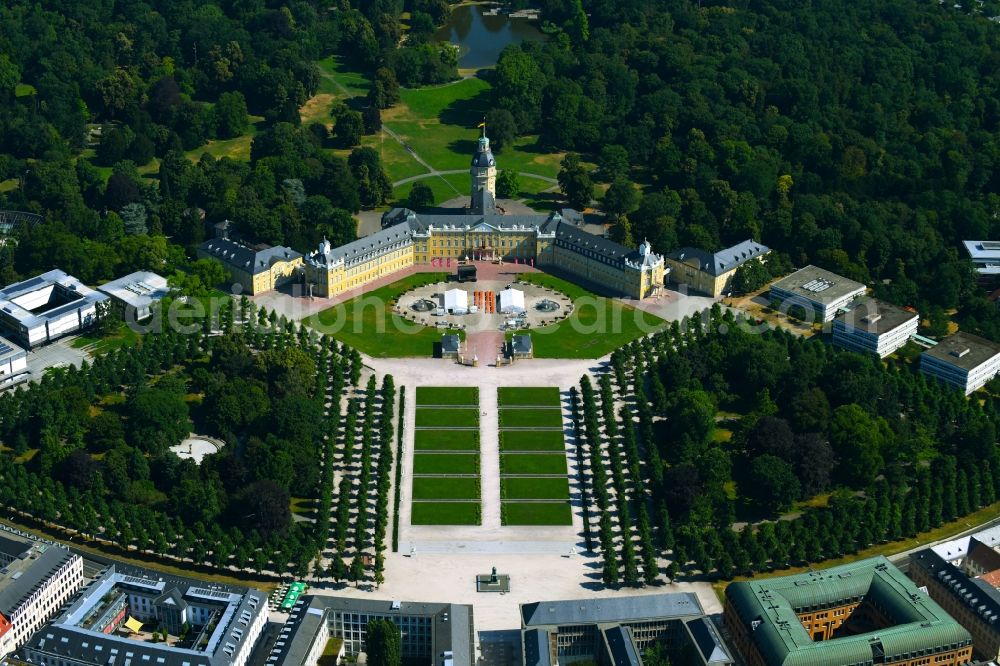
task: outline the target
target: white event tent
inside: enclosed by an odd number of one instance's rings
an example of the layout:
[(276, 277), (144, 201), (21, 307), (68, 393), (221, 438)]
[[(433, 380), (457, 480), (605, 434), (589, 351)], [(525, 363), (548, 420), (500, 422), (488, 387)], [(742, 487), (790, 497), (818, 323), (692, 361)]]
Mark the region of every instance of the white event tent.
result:
[(460, 315), (468, 313), (468, 293), (460, 289), (450, 289), (444, 293), (444, 308), (446, 312), (453, 314)]
[(525, 312), (524, 292), (516, 289), (508, 288), (499, 293), (499, 309), (501, 313), (510, 314), (517, 314)]

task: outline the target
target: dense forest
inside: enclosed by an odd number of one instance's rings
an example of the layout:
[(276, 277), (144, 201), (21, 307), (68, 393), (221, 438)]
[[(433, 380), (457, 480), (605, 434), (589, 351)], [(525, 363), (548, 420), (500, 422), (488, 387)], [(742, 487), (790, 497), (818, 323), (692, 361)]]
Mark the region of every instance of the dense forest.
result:
[(599, 546), (604, 559), (603, 577), (606, 584), (655, 582), (659, 575), (658, 560), (667, 561), (667, 578), (699, 572), (723, 577), (817, 562), (923, 532), (987, 506), (1000, 498), (1000, 451), (996, 444), (1000, 402), (991, 395), (983, 403), (967, 401), (962, 393), (928, 379), (906, 360), (896, 359), (887, 366), (874, 357), (847, 352), (779, 330), (760, 332), (716, 306), (711, 312), (632, 343), (614, 352), (609, 370), (598, 377), (597, 387), (585, 376), (573, 404), (581, 457), (588, 469), (580, 478), (585, 496), (594, 500), (584, 515), (588, 547)]
[(691, 2), (683, 0), (583, 0), (584, 19), (575, 0), (541, 0), (544, 16), (568, 30), (545, 43), (525, 42), (504, 52), (495, 71), (494, 103), (512, 115), (521, 134), (540, 133), (544, 147), (592, 154), (599, 167), (594, 179), (631, 179), (644, 185), (644, 194), (627, 205), (631, 236), (668, 250), (686, 244), (714, 250), (753, 236), (785, 254), (796, 267), (811, 262), (875, 286), (877, 293), (898, 304), (916, 306), (940, 323), (945, 309), (963, 306), (970, 328), (991, 328), (973, 313), (979, 302), (961, 239), (995, 238), (1000, 228), (1000, 145), (996, 132), (1000, 115), (1000, 27), (985, 16), (935, 2), (876, 0), (809, 3), (768, 0), (757, 2)]

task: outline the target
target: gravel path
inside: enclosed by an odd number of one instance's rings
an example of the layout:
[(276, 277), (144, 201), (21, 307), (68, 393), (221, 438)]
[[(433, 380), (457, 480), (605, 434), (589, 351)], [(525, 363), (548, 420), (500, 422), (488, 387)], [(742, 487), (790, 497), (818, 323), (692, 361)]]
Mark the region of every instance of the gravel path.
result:
[(500, 485), (499, 462), (498, 396), (496, 389), (485, 389), (481, 387), (480, 392), (480, 460), (482, 511), (482, 526), (487, 529), (495, 529), (501, 527)]

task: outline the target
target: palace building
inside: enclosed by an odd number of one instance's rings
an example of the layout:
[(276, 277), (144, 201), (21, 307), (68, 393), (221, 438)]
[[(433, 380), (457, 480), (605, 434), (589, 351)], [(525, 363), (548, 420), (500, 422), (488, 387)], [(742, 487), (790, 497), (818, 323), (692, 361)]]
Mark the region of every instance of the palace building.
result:
[(392, 209), (383, 216), (381, 231), (336, 248), (325, 240), (304, 259), (305, 280), (314, 295), (329, 298), (415, 265), (440, 265), (451, 260), (501, 260), (555, 269), (619, 294), (639, 299), (647, 298), (662, 289), (667, 268), (665, 260), (644, 241), (636, 251), (577, 228), (583, 216), (569, 208), (549, 214), (507, 215), (497, 206), (495, 194), (496, 163), (484, 128), (471, 164), (471, 205), (454, 213), (419, 214), (406, 208)]

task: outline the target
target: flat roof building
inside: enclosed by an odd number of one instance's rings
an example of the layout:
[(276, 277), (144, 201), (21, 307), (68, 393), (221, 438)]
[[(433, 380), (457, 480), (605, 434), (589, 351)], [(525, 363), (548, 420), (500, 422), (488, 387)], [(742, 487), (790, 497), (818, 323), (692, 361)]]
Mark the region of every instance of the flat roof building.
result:
[[(245, 666), (267, 620), (267, 598), (263, 592), (246, 588), (206, 583), (120, 565), (108, 567), (101, 577), (92, 583), (48, 625), (35, 633), (10, 661), (13, 666)], [(168, 642), (153, 642), (151, 631), (141, 629), (145, 625), (164, 628), (172, 637)]]
[(0, 390), (14, 386), (26, 380), (28, 375), (27, 366), (27, 352), (22, 348), (7, 339), (0, 337)]
[(36, 541), (27, 536), (0, 525), (0, 661), (23, 645), (30, 635), (58, 611), (63, 604), (84, 585), (82, 559), (61, 546)]
[(712, 253), (699, 248), (684, 247), (664, 255), (670, 271), (671, 281), (689, 286), (693, 290), (715, 297), (731, 292), (733, 279), (737, 269), (745, 263), (752, 260), (761, 261), (771, 251), (768, 247), (749, 238), (729, 248)]
[(1000, 659), (1000, 592), (984, 580), (970, 576), (943, 558), (932, 549), (928, 548), (911, 554), (909, 572), (915, 584), (926, 587), (930, 596), (965, 627), (972, 634), (975, 656), (980, 659), (993, 660)]
[(960, 389), (967, 395), (979, 389), (996, 376), (1000, 368), (1000, 344), (969, 333), (959, 332), (940, 340), (937, 345), (921, 353), (920, 369), (922, 373)]
[(401, 653), (404, 663), (411, 661), (440, 664), (450, 658), (455, 666), (470, 666), (476, 662), (474, 647), (473, 606), (460, 604), (379, 600), (305, 595), (295, 606), (328, 613), (329, 635), (344, 640), (344, 651), (351, 656), (364, 651), (368, 623), (375, 619), (390, 619), (401, 631)]
[(28, 348), (47, 343), (69, 334), (76, 333), (93, 325), (98, 317), (97, 306), (107, 300), (107, 296), (84, 285), (77, 279), (60, 270), (56, 269), (27, 280), (7, 286), (0, 291), (0, 326), (12, 339)]
[(636, 662), (647, 647), (661, 641), (680, 662), (692, 666), (721, 666), (734, 663), (719, 632), (706, 617), (697, 597), (691, 593), (673, 593), (594, 599), (537, 602), (520, 605), (523, 661), (526, 666), (550, 666), (588, 658), (599, 663), (627, 666)]
[(875, 354), (881, 357), (887, 356), (906, 344), (910, 336), (916, 333), (919, 321), (919, 314), (877, 299), (864, 297), (856, 300), (847, 312), (842, 313), (834, 319), (832, 331), (832, 344), (852, 351)]
[(114, 307), (122, 318), (132, 322), (144, 320), (152, 315), (152, 306), (164, 298), (169, 292), (169, 287), (167, 279), (155, 273), (147, 271), (138, 271), (99, 286), (98, 290), (110, 297)]
[(975, 266), (976, 271), (981, 275), (986, 276), (993, 276), (1000, 275), (1000, 241), (966, 240), (963, 244), (971, 259)]
[(831, 320), (852, 301), (865, 293), (866, 287), (862, 284), (810, 264), (771, 285), (769, 297), (773, 306), (785, 313), (797, 307), (805, 311), (805, 317), (814, 312), (819, 322), (826, 322)]
[(725, 625), (747, 663), (753, 666), (835, 666), (880, 664), (914, 666), (925, 664), (955, 666), (970, 662), (973, 650), (971, 635), (940, 606), (882, 556), (823, 570), (763, 580), (731, 583), (725, 590)]

